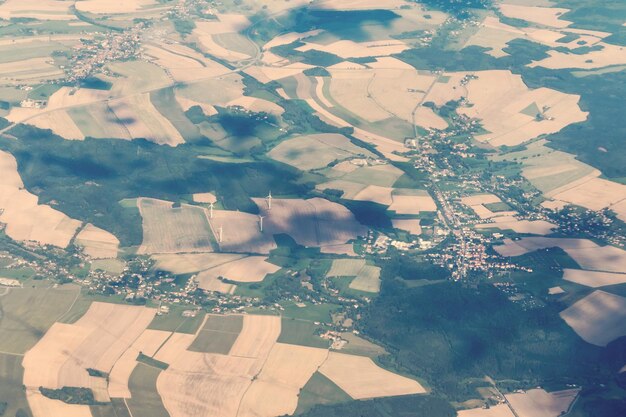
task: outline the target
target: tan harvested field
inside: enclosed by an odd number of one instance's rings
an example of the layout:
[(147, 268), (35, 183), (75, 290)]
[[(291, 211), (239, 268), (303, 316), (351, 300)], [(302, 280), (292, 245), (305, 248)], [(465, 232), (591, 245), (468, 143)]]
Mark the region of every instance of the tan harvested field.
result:
[(185, 274), (202, 271), (219, 265), (237, 260), (245, 257), (245, 255), (235, 254), (209, 253), (182, 253), (180, 254), (160, 254), (151, 256), (156, 262), (153, 269), (165, 270), (175, 274)]
[(146, 329), (120, 357), (115, 363), (109, 374), (108, 383), (108, 393), (111, 398), (130, 398), (131, 394), (128, 385), (130, 377), (137, 363), (136, 359), (140, 353), (152, 357), (163, 344), (171, 334), (170, 332), (157, 330)]
[(405, 231), (411, 234), (416, 235), (421, 235), (422, 231), (419, 219), (392, 219), (392, 224), (394, 228)]
[(62, 78), (64, 72), (52, 63), (54, 62), (48, 57), (36, 57), (22, 60), (0, 63), (0, 80), (9, 84), (27, 82), (31, 80), (37, 81), (43, 77), (50, 77), (50, 79)]
[(129, 132), (132, 138), (143, 138), (161, 145), (166, 145), (175, 146), (185, 142), (181, 135), (172, 124), (172, 123), (161, 114), (152, 103), (148, 93), (143, 93), (120, 99), (113, 100), (108, 104), (119, 120)]
[(237, 417), (272, 417), (282, 415), (290, 415), (294, 413), (298, 404), (298, 396), (300, 391), (326, 359), (329, 353), (327, 349), (299, 346), (287, 344), (275, 343), (263, 366), (263, 368), (243, 397)]
[(168, 71), (175, 80), (179, 82), (192, 82), (198, 80), (225, 74), (230, 71), (225, 67), (204, 57), (197, 52), (183, 45), (149, 44), (144, 47), (143, 56)]
[(569, 9), (561, 8), (555, 8), (509, 4), (499, 4), (499, 8), (503, 15), (507, 17), (519, 19), (540, 25), (561, 28), (569, 26), (572, 22), (560, 19), (561, 15), (569, 11)]
[(268, 50), (274, 47), (278, 46), (285, 45), (314, 36), (322, 32), (322, 30), (311, 30), (313, 31), (301, 32), (302, 33), (295, 32), (291, 32), (279, 35), (274, 37), (262, 47), (264, 50)]
[(468, 196), (461, 198), (461, 202), (466, 205), (471, 207), (477, 205), (489, 204), (494, 203), (498, 203), (502, 201), (498, 196), (491, 194), (478, 194), (476, 195)]
[(599, 210), (626, 200), (626, 185), (621, 184), (601, 178), (591, 178), (577, 185), (577, 183), (572, 183), (566, 186), (561, 187), (548, 193), (548, 196), (558, 200), (564, 201), (593, 210)]
[(554, 224), (546, 221), (540, 220), (528, 221), (530, 220), (516, 220), (516, 219), (504, 221), (500, 221), (497, 217), (494, 223), (479, 224), (475, 226), (478, 229), (487, 229), (494, 228), (502, 230), (512, 230), (517, 233), (533, 234), (540, 235), (546, 235), (551, 233), (558, 227)]
[[(165, 406), (172, 417), (237, 417), (239, 405), (254, 379), (258, 375), (267, 359), (280, 333), (281, 321), (279, 316), (253, 316), (245, 315), (242, 330), (231, 349), (228, 355), (192, 352), (178, 350), (178, 354), (170, 363), (170, 367), (160, 375), (157, 381), (157, 388)], [(273, 401), (271, 397), (267, 401)]]
[(570, 256), (584, 269), (619, 273), (621, 272), (626, 273), (626, 251), (616, 247), (610, 246), (599, 246), (590, 240), (584, 239), (556, 238), (534, 237), (526, 237), (516, 241), (505, 239), (503, 245), (493, 247), (497, 252), (503, 256), (508, 257), (513, 257), (522, 255), (529, 252), (552, 247), (559, 247), (564, 250)]
[(324, 45), (313, 43), (306, 43), (302, 46), (295, 49), (299, 51), (303, 51), (315, 50), (333, 54), (345, 58), (357, 58), (370, 57), (387, 56), (400, 53), (411, 47), (404, 42), (397, 40), (382, 40), (363, 42), (356, 42), (349, 40), (340, 40), (338, 41)]
[(217, 202), (216, 196), (212, 193), (199, 193), (193, 194), (193, 201), (199, 203), (213, 203)]
[(122, 62), (115, 62), (107, 64), (105, 68), (117, 76), (108, 79), (113, 82), (113, 86), (110, 91), (103, 92), (114, 97), (125, 97), (134, 94), (152, 91), (161, 88), (171, 86), (172, 82), (166, 71), (157, 65), (146, 61), (126, 61)]
[(155, 199), (139, 198), (137, 202), (142, 219), (143, 235), (143, 242), (137, 252), (143, 254), (160, 253), (197, 252), (209, 252), (213, 251), (211, 243), (211, 232), (204, 208), (184, 204), (177, 208), (173, 208), (173, 203)]
[(458, 417), (515, 417), (515, 416), (507, 404), (498, 404), (487, 409), (481, 408), (462, 410), (458, 410)]
[(389, 187), (382, 187), (374, 185), (367, 186), (351, 198), (359, 201), (369, 201), (384, 205), (391, 205), (393, 201), (392, 195), (393, 189)]
[(538, 66), (553, 69), (575, 68), (588, 69), (600, 68), (609, 66), (626, 64), (626, 48), (619, 46), (606, 43), (598, 43), (597, 45), (602, 46), (601, 50), (589, 52), (585, 54), (568, 54), (558, 51), (548, 51), (549, 57), (532, 63), (528, 66), (534, 67)]
[(49, 244), (64, 248), (68, 246), (77, 229), (80, 227), (81, 223), (48, 206), (38, 204), (38, 197), (30, 193), (25, 189), (17, 170), (17, 164), (15, 158), (7, 152), (0, 152), (0, 207), (2, 211), (0, 215), (0, 221), (6, 224), (5, 234), (16, 240), (23, 241), (36, 241), (42, 244)]
[(75, 243), (82, 247), (83, 247), (83, 252), (94, 259), (111, 258), (116, 258), (118, 253), (119, 244), (119, 240), (112, 234), (91, 224), (87, 224), (76, 237)]
[(8, 20), (12, 18), (29, 18), (41, 20), (73, 20), (77, 17), (70, 12), (69, 8), (72, 4), (71, 2), (50, 0), (7, 0), (0, 5), (0, 18)]
[(381, 268), (379, 267), (369, 265), (365, 265), (359, 272), (356, 277), (356, 278), (351, 281), (349, 285), (349, 288), (360, 291), (374, 293), (378, 293), (380, 289), (381, 282), (380, 277)]
[[(209, 220), (216, 240), (219, 240), (219, 230), (222, 228), (223, 241), (218, 243), (221, 250), (226, 252), (267, 254), (277, 246), (271, 233), (260, 233), (259, 219), (257, 215), (236, 211), (218, 210), (214, 210), (214, 218)], [(205, 210), (205, 215), (209, 218), (209, 213)]]
[(264, 234), (277, 234), (284, 233), (288, 234), (301, 245), (308, 246), (323, 246), (343, 244), (367, 233), (367, 228), (361, 225), (347, 208), (339, 204), (320, 198), (314, 198), (306, 200), (300, 199), (272, 199), (272, 209), (268, 211), (268, 205), (265, 199), (254, 198), (253, 200), (257, 205), (264, 216)]
[(591, 294), (580, 300), (560, 313), (561, 318), (583, 339), (592, 344), (599, 346), (605, 346), (612, 341), (618, 338), (626, 335), (626, 298), (599, 290), (596, 290)]
[(356, 276), (365, 266), (367, 262), (363, 259), (337, 259), (333, 260), (331, 268), (326, 275), (328, 277), (343, 277)]
[(291, 165), (303, 170), (322, 168), (334, 161), (355, 157), (372, 157), (376, 156), (366, 149), (353, 144), (348, 138), (343, 135), (330, 133), (323, 133), (296, 137), (292, 139), (282, 142), (268, 153), (271, 158)]
[(239, 61), (249, 59), (251, 55), (226, 48), (216, 41), (221, 35), (240, 32), (250, 25), (249, 21), (244, 15), (230, 14), (217, 14), (217, 20), (213, 21), (196, 22), (196, 27), (193, 31), (193, 36), (197, 41), (200, 47), (204, 52), (229, 61)]
[[(341, 177), (342, 180), (351, 181), (362, 184), (367, 186), (372, 185), (376, 185), (382, 187), (392, 187), (395, 183), (404, 173), (403, 171), (390, 164), (381, 164), (383, 165), (365, 166), (361, 167), (357, 170), (346, 174)], [(397, 189), (393, 192), (399, 195), (403, 195), (405, 193), (401, 189)], [(411, 195), (416, 194), (412, 192)]]
[(276, 104), (272, 102), (267, 100), (249, 96), (242, 96), (227, 103), (227, 106), (236, 106), (241, 107), (247, 110), (258, 113), (263, 112), (275, 115), (280, 115), (284, 113), (284, 109)]
[(81, 140), (86, 137), (68, 113), (64, 110), (58, 110), (39, 115), (33, 119), (29, 120), (28, 124), (35, 126), (41, 129), (49, 129), (54, 133), (66, 139), (73, 140)]
[(77, 10), (97, 14), (116, 14), (137, 12), (149, 6), (158, 5), (159, 3), (154, 0), (78, 0), (76, 3)]
[(196, 334), (172, 333), (171, 337), (160, 347), (154, 356), (154, 359), (170, 364), (171, 364), (178, 360), (185, 360), (180, 358), (188, 353), (188, 349), (191, 345), (196, 337)]
[(178, 94), (176, 96), (176, 100), (181, 107), (183, 111), (187, 112), (186, 111), (195, 106), (199, 106), (204, 114), (207, 116), (211, 116), (217, 114), (215, 107), (209, 104), (195, 101), (182, 96)]
[(55, 400), (45, 397), (40, 393), (38, 388), (26, 389), (26, 397), (33, 417), (92, 417), (92, 414), (88, 405), (67, 404), (59, 400)]
[(411, 214), (416, 215), (424, 211), (430, 212), (438, 210), (436, 204), (428, 192), (420, 190), (410, 190), (415, 192), (407, 192), (402, 189), (395, 189), (392, 197), (393, 201), (388, 210), (394, 211), (398, 214)]
[(615, 273), (579, 270), (575, 269), (564, 269), (563, 279), (572, 282), (594, 288), (605, 286), (622, 284), (626, 283), (626, 273)]
[(418, 382), (382, 369), (369, 358), (365, 357), (348, 355), (330, 351), (328, 358), (320, 368), (320, 372), (331, 380), (354, 399), (363, 399), (388, 396), (415, 394), (425, 393), (426, 391)]
[(93, 388), (97, 395), (102, 387), (101, 378), (91, 377), (87, 371), (88, 367), (108, 373), (122, 355), (142, 333), (150, 323), (156, 313), (155, 309), (140, 307), (94, 302), (82, 318), (73, 324), (55, 323), (35, 346), (25, 354), (23, 362), (24, 370), (24, 385), (28, 388), (61, 388), (65, 386)]
[[(509, 71), (497, 70), (474, 72), (478, 78), (470, 81), (467, 85), (467, 98), (474, 106), (460, 108), (459, 112), (473, 118), (481, 119), (484, 128), (491, 133), (476, 136), (478, 140), (486, 142), (496, 146), (507, 145), (512, 146), (517, 145), (544, 134), (554, 133), (559, 131), (568, 125), (586, 120), (588, 114), (582, 111), (578, 104), (581, 96), (566, 94), (546, 88), (541, 88), (530, 90), (524, 83), (520, 75), (514, 75)], [(542, 120), (536, 120), (537, 111), (544, 115)], [(531, 112), (530, 108), (536, 109)]]
[(254, 65), (244, 70), (247, 74), (255, 78), (259, 81), (263, 83), (274, 81), (293, 76), (301, 73), (305, 70), (314, 67), (311, 65), (300, 63), (292, 63), (290, 64), (279, 67)]
[(363, 190), (369, 186), (362, 184), (354, 182), (341, 180), (331, 180), (331, 181), (319, 184), (315, 187), (319, 190), (334, 189), (341, 190), (345, 193), (341, 197), (348, 199), (353, 199)]
[(522, 393), (517, 393), (507, 394), (506, 397), (511, 406), (515, 411), (518, 417), (557, 417), (569, 410), (570, 405), (578, 395), (580, 389), (574, 389), (552, 392), (547, 392), (542, 389), (532, 389)]
[(251, 256), (223, 263), (211, 268), (198, 273), (195, 278), (199, 287), (205, 290), (231, 294), (235, 291), (237, 285), (224, 282), (223, 279), (239, 282), (262, 282), (266, 275), (279, 271), (280, 267), (266, 261), (264, 256)]

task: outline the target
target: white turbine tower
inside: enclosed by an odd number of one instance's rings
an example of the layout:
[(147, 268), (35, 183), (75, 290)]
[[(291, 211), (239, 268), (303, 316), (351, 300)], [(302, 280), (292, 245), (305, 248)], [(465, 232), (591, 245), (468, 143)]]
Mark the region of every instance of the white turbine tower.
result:
[(214, 215), (213, 211), (214, 207), (214, 203), (212, 201), (209, 205), (210, 211), (210, 219), (213, 219)]
[(260, 215), (258, 216), (259, 218), (260, 232), (263, 232), (263, 222), (264, 216)]
[(222, 243), (223, 239), (223, 228), (220, 224), (219, 231), (219, 243)]
[(267, 197), (266, 197), (268, 204), (268, 211), (271, 210), (272, 206), (272, 195), (270, 190), (269, 193)]

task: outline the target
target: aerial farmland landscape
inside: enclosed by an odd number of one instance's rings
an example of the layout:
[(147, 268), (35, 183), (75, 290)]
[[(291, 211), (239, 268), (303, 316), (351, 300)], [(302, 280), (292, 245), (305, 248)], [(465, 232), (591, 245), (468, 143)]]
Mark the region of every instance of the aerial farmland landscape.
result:
[(626, 0), (0, 0), (0, 417), (626, 417)]

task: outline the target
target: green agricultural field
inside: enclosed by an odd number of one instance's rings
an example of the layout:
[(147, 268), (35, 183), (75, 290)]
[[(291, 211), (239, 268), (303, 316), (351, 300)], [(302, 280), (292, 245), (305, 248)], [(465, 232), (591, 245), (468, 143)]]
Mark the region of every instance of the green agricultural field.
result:
[(91, 262), (91, 271), (100, 270), (113, 274), (120, 274), (123, 270), (126, 264), (122, 261), (117, 259), (99, 259)]
[(225, 33), (213, 35), (213, 40), (219, 45), (223, 47), (228, 50), (248, 55), (252, 57), (256, 55), (257, 51), (255, 45), (251, 42), (244, 36), (238, 33)]
[(170, 417), (164, 406), (160, 396), (157, 391), (156, 382), (161, 370), (157, 368), (146, 365), (142, 363), (138, 363), (131, 375), (129, 381), (129, 387), (132, 397), (126, 401), (131, 415), (134, 417)]
[(338, 306), (334, 304), (330, 304), (326, 303), (317, 305), (308, 303), (303, 307), (299, 307), (292, 302), (287, 302), (282, 304), (285, 309), (283, 312), (283, 317), (306, 320), (310, 321), (329, 322), (331, 313), (336, 310), (337, 310)]
[(317, 405), (321, 405), (334, 404), (352, 401), (351, 397), (329, 379), (317, 371), (302, 389), (299, 396), (298, 404), (295, 415), (301, 414), (307, 411)]
[(311, 322), (290, 318), (283, 317), (281, 321), (281, 333), (277, 341), (283, 343), (321, 348), (328, 348), (330, 343), (326, 340), (321, 338), (316, 334), (319, 331), (320, 327)]
[(362, 270), (366, 263), (365, 259), (337, 259), (333, 260), (331, 268), (327, 274), (327, 276), (332, 277), (353, 277), (358, 275), (361, 270)]
[(204, 319), (204, 314), (199, 313), (194, 317), (183, 317), (181, 312), (195, 308), (191, 306), (171, 305), (169, 314), (156, 315), (148, 327), (150, 329), (176, 332), (180, 333), (195, 334)]
[(97, 294), (91, 294), (82, 290), (69, 309), (56, 320), (61, 323), (72, 324), (79, 320), (87, 311), (93, 302), (99, 302), (123, 304), (124, 303), (124, 299), (122, 295), (115, 295), (109, 296)]
[(198, 129), (185, 115), (185, 114), (175, 98), (173, 87), (162, 89), (150, 93), (150, 99), (152, 103), (163, 116), (168, 119), (185, 140), (187, 142), (192, 142), (200, 140), (203, 138)]
[(14, 62), (33, 58), (50, 56), (53, 51), (65, 51), (69, 48), (59, 43), (55, 42), (34, 41), (29, 43), (21, 44), (19, 48), (17, 48), (13, 45), (6, 45), (0, 46), (0, 63)]
[(0, 351), (20, 354), (24, 353), (34, 345), (43, 336), (50, 326), (69, 310), (79, 295), (79, 287), (74, 285), (65, 285), (57, 288), (46, 288), (42, 287), (34, 288), (15, 288), (10, 290), (8, 294), (0, 297), (0, 309), (1, 314), (0, 325)]
[(328, 134), (324, 135), (311, 135), (298, 137), (282, 142), (268, 153), (270, 157), (278, 161), (283, 162), (303, 170), (308, 170), (325, 167), (330, 163), (334, 161), (339, 161), (353, 157), (375, 157), (372, 153), (351, 143), (345, 136), (334, 134)]
[(372, 358), (376, 358), (379, 356), (386, 354), (386, 352), (384, 348), (352, 333), (345, 332), (341, 334), (342, 339), (346, 340), (348, 343), (341, 349), (341, 353), (351, 354), (361, 356), (366, 356)]
[(0, 268), (0, 277), (5, 278), (11, 278), (21, 280), (26, 280), (31, 278), (37, 273), (32, 268), (28, 267), (21, 267), (19, 268)]
[(238, 315), (226, 316), (221, 316), (209, 315), (203, 327), (196, 338), (191, 345), (189, 350), (197, 352), (214, 353), (227, 354), (238, 337), (243, 327), (243, 316)]
[(23, 357), (20, 355), (15, 355), (4, 353), (0, 353), (0, 404), (4, 403), (7, 407), (1, 415), (10, 417), (17, 416), (31, 417), (31, 412), (25, 394), (25, 390), (23, 384), (23, 374), (24, 370), (21, 364)]
[(129, 133), (125, 127), (118, 119), (109, 106), (105, 103), (98, 103), (86, 106), (74, 107), (67, 110), (68, 114), (85, 137), (102, 138), (114, 138), (125, 139), (129, 138)]
[(397, 180), (403, 175), (402, 171), (390, 165), (379, 165), (377, 166), (369, 166), (360, 168), (343, 176), (341, 179), (345, 181), (350, 181), (367, 185), (377, 185), (383, 187), (392, 187)]

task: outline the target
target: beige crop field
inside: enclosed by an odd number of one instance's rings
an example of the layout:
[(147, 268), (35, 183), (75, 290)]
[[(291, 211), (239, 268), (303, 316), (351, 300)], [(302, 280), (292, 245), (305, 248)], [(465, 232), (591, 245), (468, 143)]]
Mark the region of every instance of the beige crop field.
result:
[(363, 259), (334, 259), (331, 268), (326, 275), (328, 277), (341, 277), (356, 276), (363, 268), (366, 264), (366, 261)]
[(291, 32), (279, 35), (274, 37), (262, 47), (266, 51), (274, 47), (278, 46), (285, 45), (317, 35), (323, 31), (321, 30), (314, 30), (300, 33), (296, 32)]
[(105, 68), (118, 76), (108, 80), (114, 83), (110, 91), (103, 91), (113, 97), (123, 97), (138, 93), (147, 92), (172, 85), (172, 80), (168, 76), (165, 70), (155, 64), (145, 61), (127, 61), (123, 62), (115, 62), (107, 64)]
[(92, 417), (92, 414), (88, 405), (67, 404), (59, 400), (55, 400), (45, 397), (40, 393), (38, 388), (26, 389), (26, 395), (30, 409), (32, 413), (33, 417)]
[(487, 409), (481, 408), (462, 410), (458, 410), (458, 417), (515, 417), (515, 416), (507, 404), (498, 404)]
[(328, 358), (321, 367), (319, 371), (331, 380), (354, 399), (363, 399), (387, 396), (415, 394), (425, 393), (426, 391), (418, 382), (383, 369), (376, 365), (370, 358), (343, 354), (330, 351)]
[[(77, 107), (66, 110), (84, 137), (103, 138), (115, 138), (128, 140), (132, 139), (129, 132), (124, 125), (120, 122), (107, 103), (96, 103), (85, 106)], [(40, 116), (33, 120), (36, 122)]]
[(356, 278), (351, 281), (349, 285), (349, 288), (364, 292), (377, 293), (380, 291), (380, 287), (381, 283), (380, 276), (381, 268), (379, 267), (369, 265), (365, 265), (359, 272), (356, 277)]
[(60, 388), (67, 386), (92, 388), (97, 399), (107, 398), (106, 387), (102, 393), (102, 379), (90, 376), (86, 369), (90, 368), (109, 373), (115, 363), (152, 321), (157, 310), (140, 307), (93, 302), (84, 316), (73, 324), (55, 323), (42, 338), (24, 357), (24, 383), (27, 388)]
[(612, 341), (618, 338), (626, 335), (626, 298), (599, 290), (596, 290), (591, 294), (580, 300), (565, 310), (560, 313), (561, 318), (583, 339), (592, 344), (599, 346), (605, 346)]
[(87, 224), (76, 237), (75, 243), (82, 247), (84, 253), (94, 259), (109, 258), (116, 258), (118, 253), (119, 244), (119, 240), (112, 234), (91, 224)]
[(81, 140), (86, 137), (66, 110), (58, 110), (39, 115), (33, 119), (29, 120), (28, 124), (35, 126), (41, 129), (49, 129), (54, 133), (66, 139), (75, 140)]
[(25, 82), (32, 80), (37, 81), (43, 77), (51, 79), (61, 78), (64, 72), (52, 63), (54, 62), (48, 57), (37, 57), (15, 61), (0, 63), (0, 80), (9, 84)]
[(204, 57), (195, 51), (182, 45), (152, 44), (148, 44), (144, 46), (143, 56), (168, 71), (174, 79), (179, 82), (192, 82), (198, 80), (225, 74), (230, 71), (225, 67)]
[(246, 17), (242, 15), (232, 14), (217, 14), (217, 20), (211, 21), (197, 22), (196, 27), (193, 31), (193, 36), (197, 41), (200, 47), (204, 52), (229, 61), (239, 61), (249, 59), (250, 55), (227, 48), (221, 45), (215, 40), (220, 39), (220, 35), (237, 33), (243, 30), (251, 24)]
[(569, 11), (569, 9), (561, 8), (554, 8), (531, 6), (512, 4), (499, 4), (499, 8), (504, 16), (524, 20), (541, 25), (562, 28), (569, 26), (572, 22), (560, 19), (561, 15)]
[(391, 205), (393, 201), (392, 195), (393, 189), (389, 187), (382, 187), (374, 185), (369, 185), (364, 188), (351, 198), (360, 201), (369, 201), (384, 205)]
[(596, 288), (604, 286), (623, 284), (626, 283), (626, 273), (615, 273), (579, 270), (575, 269), (564, 269), (563, 279), (572, 282), (590, 287)]
[[(324, 0), (326, 1), (317, 2), (314, 7), (318, 9), (350, 10), (357, 10), (380, 9), (380, 2), (377, 0), (343, 0), (339, 3), (334, 1)], [(402, 7), (406, 7), (409, 3), (404, 0), (387, 0), (385, 3), (385, 9), (398, 9)]]
[(166, 145), (175, 146), (184, 142), (183, 138), (170, 121), (165, 118), (156, 108), (152, 103), (148, 93), (144, 93), (110, 101), (109, 106), (116, 116), (121, 121), (129, 132), (132, 138), (144, 138), (161, 145)]
[(283, 162), (303, 170), (308, 170), (325, 167), (330, 163), (337, 160), (341, 160), (354, 157), (375, 157), (370, 151), (355, 145), (345, 136), (338, 134), (312, 134), (314, 135), (299, 136), (289, 140), (282, 142), (268, 153), (270, 157), (278, 161)]
[(254, 200), (264, 216), (264, 234), (277, 234), (284, 233), (288, 234), (301, 245), (308, 246), (323, 246), (343, 244), (367, 233), (367, 229), (359, 223), (351, 212), (342, 205), (320, 198), (314, 198), (306, 200), (300, 199), (273, 199), (271, 210), (268, 210), (267, 200), (256, 198)]
[(298, 396), (302, 388), (327, 358), (329, 351), (325, 349), (276, 343), (270, 352), (261, 371), (245, 394), (243, 398), (237, 415), (243, 417), (291, 415), (295, 412), (298, 404)]
[(394, 211), (398, 214), (412, 214), (416, 215), (423, 211), (430, 212), (438, 210), (436, 204), (426, 190), (415, 190), (395, 189), (392, 196), (393, 202), (389, 207), (389, 210)]
[(506, 398), (516, 413), (518, 417), (556, 417), (569, 410), (570, 405), (578, 395), (580, 389), (574, 389), (552, 392), (547, 392), (542, 389), (532, 389), (522, 393), (515, 393), (507, 394)]
[(422, 231), (419, 219), (392, 219), (392, 224), (394, 228), (408, 232), (414, 235), (421, 235)]
[(624, 47), (605, 43), (598, 43), (597, 45), (602, 46), (602, 50), (593, 51), (583, 54), (568, 54), (558, 51), (547, 51), (549, 57), (532, 63), (528, 66), (534, 67), (538, 66), (553, 69), (575, 68), (584, 69), (589, 69), (600, 68), (609, 66), (626, 64), (626, 50)]
[(534, 237), (526, 237), (516, 241), (505, 239), (503, 245), (493, 247), (497, 252), (503, 256), (508, 257), (513, 257), (522, 255), (529, 252), (552, 247), (559, 247), (564, 250), (570, 256), (584, 269), (619, 273), (621, 272), (626, 273), (626, 251), (616, 247), (610, 246), (599, 246), (590, 240), (584, 239), (556, 238)]
[(71, 13), (69, 9), (72, 3), (52, 0), (7, 0), (0, 5), (0, 18), (8, 20), (12, 18), (29, 18), (43, 20), (73, 20), (77, 17)]
[(250, 256), (226, 262), (201, 272), (195, 279), (199, 281), (199, 285), (202, 289), (202, 280), (205, 278), (217, 278), (222, 277), (232, 281), (243, 282), (262, 282), (266, 275), (274, 273), (278, 271), (280, 267), (266, 261), (265, 256)]
[(130, 13), (140, 11), (146, 7), (158, 4), (155, 0), (78, 0), (76, 3), (76, 8), (81, 11), (98, 14), (113, 14)]
[(517, 233), (544, 235), (552, 233), (557, 227), (555, 224), (542, 220), (536, 220), (532, 221), (526, 220), (516, 220), (516, 219), (504, 221), (499, 221), (499, 218), (495, 218), (494, 223), (478, 224), (474, 227), (478, 229), (486, 229), (495, 228), (501, 230), (512, 230)]
[(213, 193), (207, 193), (199, 193), (193, 194), (193, 201), (199, 203), (204, 203), (208, 204), (217, 202), (217, 198), (216, 197)]
[(383, 164), (381, 165), (367, 166), (361, 167), (358, 169), (348, 173), (341, 177), (342, 180), (351, 181), (363, 184), (367, 186), (374, 185), (381, 187), (392, 187), (395, 183), (404, 173), (403, 171), (390, 164)]
[[(219, 230), (222, 229), (222, 242), (218, 243), (221, 250), (225, 252), (250, 253), (267, 254), (277, 246), (271, 233), (260, 233), (259, 219), (257, 215), (236, 211), (218, 210), (214, 210), (214, 217), (210, 221), (214, 236), (219, 240)], [(208, 219), (209, 215), (205, 209), (205, 214)]]
[(242, 330), (231, 349), (228, 355), (223, 355), (185, 351), (170, 362), (170, 367), (160, 375), (157, 381), (157, 388), (165, 406), (172, 417), (237, 417), (239, 405), (254, 378), (261, 370), (280, 333), (281, 325), (280, 316), (253, 316), (245, 315)]
[(382, 40), (363, 42), (356, 42), (349, 40), (342, 40), (324, 45), (313, 43), (304, 43), (306, 44), (295, 49), (299, 51), (303, 51), (315, 50), (333, 54), (345, 58), (359, 58), (368, 57), (387, 56), (400, 53), (405, 50), (411, 47), (402, 41), (389, 39), (387, 40)]
[(156, 352), (166, 341), (171, 334), (170, 332), (156, 330), (146, 329), (120, 357), (115, 363), (109, 374), (108, 383), (108, 393), (111, 398), (130, 398), (131, 394), (128, 385), (130, 377), (137, 363), (136, 359), (140, 353), (152, 357)]
[(234, 106), (241, 107), (249, 111), (256, 112), (258, 113), (263, 112), (275, 115), (280, 115), (284, 113), (284, 109), (278, 105), (272, 102), (267, 100), (249, 96), (241, 96), (231, 101), (226, 104), (228, 106)]
[(80, 227), (81, 223), (48, 206), (38, 204), (38, 197), (30, 193), (25, 189), (17, 170), (17, 164), (15, 158), (9, 153), (0, 151), (0, 208), (2, 212), (0, 216), (0, 221), (7, 224), (5, 231), (7, 235), (16, 240), (23, 241), (36, 241), (42, 244), (49, 244), (64, 248), (68, 246), (77, 229)]
[(169, 364), (173, 363), (188, 352), (187, 350), (191, 345), (196, 337), (196, 334), (190, 334), (178, 333), (174, 332), (170, 337), (158, 350), (153, 358)]
[(315, 188), (319, 190), (334, 189), (343, 191), (344, 193), (341, 197), (348, 199), (353, 199), (363, 190), (369, 186), (366, 185), (350, 181), (336, 180), (331, 181), (319, 184)]
[(263, 83), (274, 81), (293, 76), (302, 73), (304, 70), (315, 67), (311, 65), (300, 63), (292, 63), (281, 67), (253, 65), (244, 70), (247, 74), (255, 78), (259, 81)]
[(173, 208), (173, 203), (155, 199), (139, 198), (137, 202), (142, 219), (143, 235), (143, 242), (138, 250), (139, 254), (160, 253), (195, 252), (209, 252), (213, 251), (211, 243), (211, 230), (204, 209), (184, 204), (177, 208)]
[(244, 258), (246, 255), (233, 254), (211, 253), (183, 253), (179, 254), (159, 254), (151, 256), (156, 262), (154, 266), (154, 270), (161, 270), (168, 271), (175, 274), (185, 274), (202, 271), (211, 268), (240, 259)]
[(575, 182), (552, 191), (547, 195), (555, 199), (564, 201), (593, 210), (599, 210), (622, 201), (626, 199), (626, 185), (621, 184), (601, 178), (592, 178), (587, 180), (583, 179), (579, 182)]
[[(566, 94), (546, 88), (541, 88), (530, 90), (524, 83), (520, 75), (514, 75), (509, 71), (493, 70), (473, 73), (479, 78), (470, 81), (467, 85), (468, 92), (467, 98), (474, 106), (460, 108), (459, 112), (473, 118), (481, 119), (483, 127), (491, 133), (476, 136), (480, 140), (496, 146), (507, 145), (512, 146), (517, 145), (544, 134), (554, 133), (559, 131), (568, 125), (586, 120), (588, 114), (582, 111), (578, 104), (581, 96)], [(525, 114), (530, 105), (537, 108), (543, 116), (543, 120), (537, 120), (534, 114)]]

